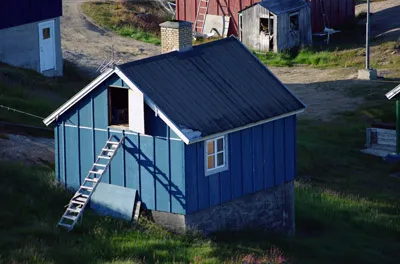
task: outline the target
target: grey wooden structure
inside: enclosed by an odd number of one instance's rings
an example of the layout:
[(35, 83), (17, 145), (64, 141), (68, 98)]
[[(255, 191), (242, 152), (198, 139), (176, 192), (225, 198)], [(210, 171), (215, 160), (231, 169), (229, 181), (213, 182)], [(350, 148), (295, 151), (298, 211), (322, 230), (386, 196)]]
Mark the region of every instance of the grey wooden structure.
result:
[(272, 51), (277, 52), (299, 46), (304, 46), (312, 44), (312, 34), (310, 12), (310, 8), (307, 2), (303, 0), (266, 0), (255, 4), (247, 8), (240, 11), (239, 16), (239, 37), (242, 42), (251, 49), (263, 52)]

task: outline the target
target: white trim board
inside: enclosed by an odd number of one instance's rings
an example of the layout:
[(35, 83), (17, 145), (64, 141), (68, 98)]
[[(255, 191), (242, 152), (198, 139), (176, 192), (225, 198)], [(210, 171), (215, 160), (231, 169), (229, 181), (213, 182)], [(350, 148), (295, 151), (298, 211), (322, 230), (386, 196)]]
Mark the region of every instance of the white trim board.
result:
[(95, 79), (84, 88), (61, 106), (51, 114), (43, 120), (43, 123), (47, 126), (57, 119), (57, 117), (63, 114), (64, 113), (71, 107), (89, 93), (106, 79), (114, 73), (114, 69), (109, 69)]

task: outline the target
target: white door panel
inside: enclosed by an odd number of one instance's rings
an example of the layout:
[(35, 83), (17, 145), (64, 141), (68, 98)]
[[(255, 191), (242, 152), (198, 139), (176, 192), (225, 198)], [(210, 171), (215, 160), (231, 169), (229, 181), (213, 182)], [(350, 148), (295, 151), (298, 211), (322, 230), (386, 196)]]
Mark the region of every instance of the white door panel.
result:
[(39, 36), (40, 62), (40, 66), (41, 72), (52, 69), (55, 69), (55, 42), (54, 25), (54, 21), (47, 21), (39, 24)]

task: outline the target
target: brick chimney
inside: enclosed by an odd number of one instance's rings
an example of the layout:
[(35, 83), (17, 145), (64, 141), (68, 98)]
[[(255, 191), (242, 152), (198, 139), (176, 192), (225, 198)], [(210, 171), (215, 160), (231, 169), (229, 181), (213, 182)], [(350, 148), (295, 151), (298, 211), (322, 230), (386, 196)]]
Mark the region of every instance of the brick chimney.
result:
[(192, 49), (192, 23), (187, 21), (171, 20), (173, 21), (168, 21), (160, 24), (161, 30), (161, 53), (165, 53), (177, 50), (180, 51), (186, 51)]

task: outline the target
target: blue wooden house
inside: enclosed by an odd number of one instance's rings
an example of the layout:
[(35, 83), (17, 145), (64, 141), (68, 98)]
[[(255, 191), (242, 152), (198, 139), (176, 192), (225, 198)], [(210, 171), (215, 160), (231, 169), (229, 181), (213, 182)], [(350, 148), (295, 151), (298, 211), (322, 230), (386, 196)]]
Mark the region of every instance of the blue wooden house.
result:
[[(296, 175), (296, 116), (306, 108), (240, 41), (233, 37), (191, 47), (191, 24), (183, 21), (173, 21), (161, 24), (163, 54), (117, 66), (107, 70), (43, 121), (47, 125), (54, 124), (56, 156), (56, 178), (66, 186), (78, 189), (85, 182), (85, 178), (111, 136), (121, 141), (120, 147), (102, 176), (101, 182), (137, 191), (138, 199), (151, 213), (156, 222), (174, 229), (198, 228), (207, 232), (224, 229), (237, 229), (247, 227), (263, 227), (278, 230), (293, 231), (294, 186), (293, 181)], [(176, 43), (169, 41), (178, 38)]]

